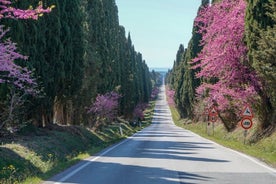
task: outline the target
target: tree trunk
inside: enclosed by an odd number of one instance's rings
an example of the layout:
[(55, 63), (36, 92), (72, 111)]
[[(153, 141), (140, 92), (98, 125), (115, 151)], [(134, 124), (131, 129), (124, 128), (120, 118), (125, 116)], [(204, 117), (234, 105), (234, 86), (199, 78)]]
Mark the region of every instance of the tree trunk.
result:
[(53, 109), (53, 124), (61, 124), (61, 125), (65, 124), (64, 115), (64, 110), (63, 106), (61, 102), (61, 99), (60, 101), (56, 95), (54, 102)]
[(66, 125), (70, 125), (72, 124), (73, 110), (73, 104), (72, 100), (66, 100), (64, 104), (63, 102), (65, 101), (63, 100), (58, 99), (58, 97), (55, 97), (53, 109), (53, 123), (55, 124)]

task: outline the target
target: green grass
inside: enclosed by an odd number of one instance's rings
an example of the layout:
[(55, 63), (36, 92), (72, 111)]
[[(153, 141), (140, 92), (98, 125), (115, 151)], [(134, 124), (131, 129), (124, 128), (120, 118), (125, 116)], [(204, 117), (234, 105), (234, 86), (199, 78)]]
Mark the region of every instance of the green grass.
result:
[(177, 111), (174, 107), (171, 107), (171, 110), (174, 122), (178, 126), (187, 129), (198, 134), (203, 137), (204, 137), (224, 146), (238, 151), (254, 157), (262, 161), (275, 168), (276, 168), (276, 132), (269, 137), (264, 138), (256, 143), (250, 143), (250, 136), (252, 136), (256, 128), (256, 127), (249, 130), (245, 140), (244, 134), (244, 130), (240, 127), (236, 128), (233, 132), (227, 132), (222, 124), (216, 123), (214, 127), (214, 132), (211, 124), (208, 128), (209, 132), (207, 132), (207, 122), (186, 123), (190, 120), (186, 119), (181, 119)]
[(48, 133), (44, 135), (26, 136), (19, 136), (12, 139), (12, 141), (5, 140), (0, 147), (0, 183), (22, 183), (27, 178), (35, 178), (34, 181), (29, 181), (25, 183), (36, 183), (35, 180), (42, 180), (53, 175), (54, 174), (77, 162), (85, 156), (91, 153), (96, 152), (107, 146), (109, 142), (102, 140), (95, 134), (81, 127), (61, 127), (57, 130), (46, 131), (44, 130), (38, 130), (38, 132)]
[(20, 135), (7, 139), (0, 138), (0, 184), (7, 184), (21, 183), (26, 184), (36, 184), (41, 182), (60, 172), (83, 159), (84, 159), (121, 140), (135, 133), (145, 127), (151, 124), (151, 121), (154, 109), (154, 102), (150, 102), (150, 107), (145, 112), (145, 119), (142, 123), (142, 127), (131, 127), (126, 120), (121, 120), (120, 122), (123, 134), (121, 136), (118, 124), (112, 124), (101, 128), (101, 130), (95, 132), (82, 127), (74, 126), (54, 126), (49, 129), (36, 129), (34, 134), (26, 136), (27, 135)]

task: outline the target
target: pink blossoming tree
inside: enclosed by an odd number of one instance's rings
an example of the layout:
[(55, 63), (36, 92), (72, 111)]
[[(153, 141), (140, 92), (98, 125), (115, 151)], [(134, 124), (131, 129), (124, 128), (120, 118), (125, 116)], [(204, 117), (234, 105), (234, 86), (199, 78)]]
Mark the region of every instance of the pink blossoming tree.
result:
[[(200, 69), (197, 75), (198, 78), (202, 78), (205, 82), (196, 90), (199, 98), (205, 98), (204, 100), (210, 105), (214, 103), (218, 106), (222, 120), (224, 121), (222, 116), (223, 112), (227, 120), (226, 116), (236, 117), (232, 120), (237, 121), (240, 111), (244, 104), (253, 100), (256, 95), (255, 86), (259, 84), (255, 74), (248, 66), (246, 57), (247, 49), (244, 40), (245, 15), (246, 5), (245, 0), (222, 0), (221, 2), (208, 6), (201, 10), (200, 14), (196, 19), (197, 25), (202, 36), (202, 42), (203, 48), (200, 54), (193, 61), (195, 65), (193, 69)], [(229, 129), (234, 128), (233, 127), (225, 127)]]
[[(16, 64), (13, 62), (17, 59), (21, 59), (25, 60), (28, 58), (16, 52), (16, 44), (9, 39), (5, 39), (5, 35), (9, 29), (4, 29), (4, 25), (0, 25), (0, 83), (10, 83), (21, 89), (25, 90), (27, 92), (33, 92), (30, 86), (36, 86), (36, 82), (31, 76), (31, 71)], [(23, 10), (12, 7), (10, 0), (0, 0), (0, 20), (4, 18), (23, 19), (36, 19), (44, 13), (47, 13), (51, 11), (51, 8), (43, 9), (41, 1), (36, 9), (32, 9), (31, 7), (27, 10)]]
[[(3, 83), (10, 85), (10, 93), (8, 98), (7, 107), (1, 114), (0, 123), (0, 129), (2, 129), (6, 124), (10, 124), (15, 121), (15, 109), (16, 109), (24, 104), (23, 97), (27, 94), (31, 94), (33, 95), (38, 93), (37, 89), (36, 91), (37, 84), (34, 78), (32, 78), (32, 71), (29, 70), (16, 64), (14, 61), (20, 59), (26, 60), (28, 58), (20, 54), (16, 51), (16, 44), (12, 42), (9, 38), (4, 38), (9, 29), (5, 29), (3, 25), (0, 25), (0, 84)], [(42, 2), (39, 3), (38, 7), (34, 9), (30, 7), (28, 10), (23, 10), (16, 8), (12, 7), (12, 4), (10, 0), (0, 0), (0, 20), (5, 18), (22, 19), (36, 19), (44, 13), (47, 13), (51, 11), (51, 8), (44, 9), (42, 6)]]
[(113, 91), (108, 93), (101, 95), (103, 94), (99, 94), (96, 98), (95, 102), (92, 105), (88, 110), (88, 114), (92, 114), (95, 117), (96, 121), (94, 125), (96, 127), (103, 123), (108, 123), (115, 119), (117, 117), (119, 104), (119, 100), (121, 97), (121, 95)]
[(8, 18), (27, 19), (33, 19), (37, 20), (39, 16), (43, 15), (43, 13), (49, 13), (54, 6), (44, 9), (42, 5), (42, 1), (40, 1), (38, 5), (34, 10), (31, 5), (29, 8), (30, 9), (24, 10), (13, 7), (12, 6), (12, 2), (9, 0), (0, 0), (0, 19), (4, 18)]
[(166, 96), (168, 104), (170, 107), (174, 107), (175, 105), (174, 99), (175, 91), (174, 90), (169, 88), (170, 87), (166, 87)]
[(134, 109), (133, 114), (134, 118), (138, 120), (139, 121), (140, 119), (140, 121), (144, 119), (144, 110), (147, 108), (148, 104), (144, 103), (138, 103)]
[(153, 100), (156, 99), (159, 92), (159, 88), (155, 86), (152, 91), (151, 96), (152, 101)]

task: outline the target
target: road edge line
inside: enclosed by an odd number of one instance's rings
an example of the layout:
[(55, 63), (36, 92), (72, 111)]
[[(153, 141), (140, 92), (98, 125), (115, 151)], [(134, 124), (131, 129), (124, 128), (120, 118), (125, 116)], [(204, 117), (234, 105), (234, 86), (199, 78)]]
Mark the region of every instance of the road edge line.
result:
[(101, 152), (96, 156), (92, 156), (88, 158), (83, 160), (84, 161), (90, 161), (83, 164), (77, 168), (73, 170), (63, 177), (53, 184), (63, 184), (60, 182), (63, 182), (70, 178), (83, 169), (101, 157), (118, 147), (123, 144), (129, 141), (143, 130), (144, 129), (142, 129), (131, 136), (126, 138), (126, 139), (114, 145), (109, 148), (107, 148)]
[[(215, 144), (216, 144), (216, 145), (229, 150), (235, 153), (248, 159), (256, 164), (258, 164), (258, 165), (263, 167), (272, 172), (271, 174), (275, 175), (276, 177), (276, 169), (270, 166), (264, 162), (254, 157), (238, 151), (224, 146), (218, 143), (206, 138), (199, 135), (189, 130), (185, 129), (184, 130), (191, 132), (191, 133), (200, 137), (203, 139), (207, 140)], [(180, 126), (179, 128), (181, 128)]]

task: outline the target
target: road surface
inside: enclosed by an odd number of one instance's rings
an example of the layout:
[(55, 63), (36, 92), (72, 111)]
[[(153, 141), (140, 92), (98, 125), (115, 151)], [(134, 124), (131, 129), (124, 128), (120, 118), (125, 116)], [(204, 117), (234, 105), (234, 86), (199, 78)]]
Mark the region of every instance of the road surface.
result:
[(189, 131), (177, 127), (173, 125), (171, 115), (165, 98), (164, 85), (157, 101), (152, 125), (139, 132), (133, 136), (107, 149), (95, 156), (81, 162), (45, 182), (45, 184), (143, 184), (193, 184), (202, 183), (206, 184), (210, 183), (215, 184), (276, 184), (276, 171), (272, 169), (252, 158), (226, 148), (203, 138)]

